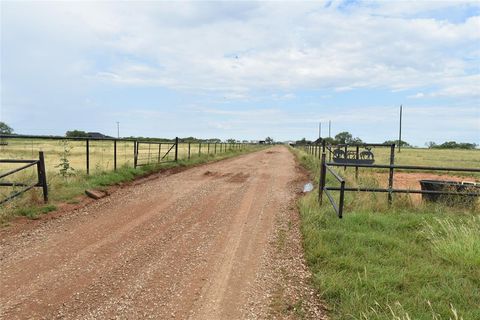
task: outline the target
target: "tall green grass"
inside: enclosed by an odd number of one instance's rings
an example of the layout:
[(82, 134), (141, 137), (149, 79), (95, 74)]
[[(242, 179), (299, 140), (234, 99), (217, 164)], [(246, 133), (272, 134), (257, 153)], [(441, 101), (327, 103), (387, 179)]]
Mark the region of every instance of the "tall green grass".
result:
[[(388, 206), (385, 194), (349, 193), (343, 220), (337, 218), (328, 200), (320, 207), (317, 201), (316, 190), (299, 200), (299, 205), (306, 258), (313, 275), (314, 284), (329, 308), (329, 317), (335, 319), (480, 319), (480, 217), (477, 209), (454, 208), (436, 204), (416, 204), (396, 195), (392, 206)], [(294, 151), (300, 161), (311, 173), (314, 180), (318, 182), (318, 160), (299, 151)], [(365, 183), (375, 183), (375, 178), (367, 174), (363, 177)], [(347, 171), (347, 179), (352, 174)]]

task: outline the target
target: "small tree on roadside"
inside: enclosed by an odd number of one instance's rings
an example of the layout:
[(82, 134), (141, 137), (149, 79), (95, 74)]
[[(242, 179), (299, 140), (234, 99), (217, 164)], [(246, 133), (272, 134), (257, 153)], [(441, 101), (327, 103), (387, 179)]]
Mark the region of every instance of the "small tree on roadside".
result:
[(269, 144), (273, 144), (274, 142), (274, 141), (271, 137), (267, 137), (266, 139), (265, 137), (265, 143)]
[(8, 125), (5, 123), (0, 121), (0, 134), (4, 134), (9, 135), (13, 134), (14, 130)]
[(62, 177), (66, 180), (71, 176), (75, 175), (75, 170), (70, 164), (69, 158), (70, 152), (70, 151), (74, 148), (69, 145), (68, 140), (63, 140), (59, 143), (63, 146), (63, 150), (60, 157), (60, 163), (54, 167), (59, 168), (59, 172)]

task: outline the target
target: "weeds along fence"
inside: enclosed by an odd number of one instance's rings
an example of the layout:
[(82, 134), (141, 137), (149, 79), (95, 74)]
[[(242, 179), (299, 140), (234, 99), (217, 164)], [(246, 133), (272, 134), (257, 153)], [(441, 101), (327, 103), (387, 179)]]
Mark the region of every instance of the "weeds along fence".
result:
[(11, 135), (0, 135), (1, 144), (0, 149), (0, 159), (29, 159), (36, 156), (39, 151), (43, 151), (45, 158), (45, 166), (47, 171), (59, 171), (63, 161), (68, 161), (68, 165), (77, 172), (83, 172), (87, 173), (116, 170), (122, 166), (134, 167), (159, 163), (169, 161), (176, 161), (201, 155), (222, 153), (235, 150), (242, 150), (251, 144), (241, 143), (193, 143), (183, 142), (178, 138), (168, 141), (153, 141), (137, 139), (91, 138), (76, 137), (76, 138), (53, 136)]
[[(403, 170), (411, 171), (446, 172), (457, 172), (480, 173), (480, 168), (444, 167), (433, 166), (401, 165), (395, 164), (395, 144), (352, 144), (326, 145), (324, 141), (321, 146), (320, 144), (300, 146), (305, 152), (320, 159), (320, 173), (318, 193), (318, 200), (321, 205), (323, 201), (323, 194), (326, 195), (339, 218), (343, 217), (345, 197), (345, 192), (359, 192), (386, 193), (388, 202), (391, 205), (394, 193), (415, 194), (427, 195), (427, 198), (437, 200), (444, 196), (451, 196), (458, 197), (461, 202), (475, 205), (476, 198), (480, 196), (480, 185), (476, 183), (458, 183), (450, 181), (443, 183), (435, 182), (436, 186), (440, 186), (437, 190), (433, 190), (423, 187), (428, 183), (424, 183), (421, 190), (413, 189), (404, 189), (394, 188), (394, 184), (395, 172)], [(387, 188), (366, 187), (358, 186), (346, 186), (347, 180), (334, 169), (339, 167), (348, 168), (355, 168), (355, 179), (358, 180), (358, 176), (359, 168), (368, 169), (388, 169), (388, 184)], [(390, 149), (389, 164), (374, 164), (375, 159), (371, 147), (381, 147)], [(327, 186), (327, 174), (331, 174), (334, 180), (338, 182), (341, 186)], [(335, 200), (332, 191), (339, 192), (338, 204)]]

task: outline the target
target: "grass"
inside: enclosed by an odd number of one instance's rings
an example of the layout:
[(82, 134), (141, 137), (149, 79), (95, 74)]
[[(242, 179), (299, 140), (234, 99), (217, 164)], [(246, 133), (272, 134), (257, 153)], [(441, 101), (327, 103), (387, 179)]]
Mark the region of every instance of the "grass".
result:
[[(17, 159), (38, 159), (38, 151), (44, 151), (46, 167), (47, 171), (53, 171), (58, 172), (57, 166), (60, 162), (60, 158), (66, 145), (70, 150), (69, 161), (71, 166), (78, 172), (86, 172), (86, 141), (15, 138), (13, 139), (3, 139), (9, 144), (5, 146), (0, 146), (0, 151), (2, 158)], [(90, 171), (93, 173), (113, 170), (114, 164), (114, 145), (113, 141), (90, 140), (89, 145)], [(117, 166), (133, 166), (134, 157), (133, 146), (133, 142), (127, 141), (117, 141)], [(214, 143), (206, 144), (192, 143), (190, 147), (190, 152), (192, 156), (197, 156), (200, 154), (214, 154), (225, 153), (225, 144), (217, 144), (216, 149)], [(158, 145), (150, 145), (140, 142), (138, 151), (140, 162), (154, 162), (158, 157)], [(178, 159), (188, 159), (188, 143), (179, 143), (178, 150)], [(172, 143), (170, 142), (162, 143), (161, 151), (162, 158)], [(165, 160), (173, 160), (174, 153), (170, 152), (165, 158)], [(8, 167), (2, 165), (2, 169), (8, 169)]]
[[(37, 189), (29, 191), (19, 197), (0, 207), (0, 224), (5, 224), (15, 216), (25, 216), (32, 219), (36, 219), (42, 214), (55, 210), (57, 205), (61, 203), (75, 203), (79, 202), (78, 197), (84, 194), (85, 189), (105, 189), (109, 186), (125, 183), (146, 175), (163, 170), (176, 167), (186, 167), (223, 159), (233, 157), (242, 154), (259, 150), (259, 146), (250, 146), (242, 150), (228, 150), (224, 153), (195, 155), (188, 159), (182, 158), (177, 162), (167, 162), (159, 164), (154, 164), (133, 168), (126, 164), (121, 167), (116, 171), (98, 171), (91, 175), (87, 175), (83, 172), (77, 172), (72, 176), (64, 178), (54, 171), (47, 172), (49, 192), (49, 205), (44, 205), (42, 200), (41, 191)], [(35, 181), (35, 172), (33, 169), (28, 172), (23, 172), (15, 174), (11, 179), (21, 182)], [(9, 188), (2, 188), (0, 194), (0, 199), (7, 195), (13, 190)]]
[[(393, 206), (388, 206), (384, 195), (358, 194), (348, 193), (346, 211), (342, 220), (337, 219), (328, 201), (320, 207), (317, 201), (317, 193), (314, 191), (302, 198), (298, 203), (302, 220), (301, 225), (307, 262), (313, 274), (313, 283), (329, 307), (329, 317), (335, 319), (480, 319), (480, 219), (478, 210), (427, 204), (414, 204), (396, 196)], [(294, 151), (300, 161), (318, 182), (318, 161), (300, 151)], [(457, 158), (455, 152), (450, 151), (450, 157)], [(367, 174), (364, 179), (376, 180)]]
[[(408, 148), (402, 148), (400, 154), (395, 148), (395, 164), (408, 165), (419, 165), (426, 166), (449, 167), (480, 168), (480, 149), (470, 150), (462, 150), (458, 149), (454, 150), (444, 149)], [(375, 156), (375, 164), (389, 164), (390, 154), (390, 148), (382, 147), (373, 147), (372, 150)], [(456, 176), (474, 177), (480, 180), (480, 173), (470, 173), (454, 172)]]

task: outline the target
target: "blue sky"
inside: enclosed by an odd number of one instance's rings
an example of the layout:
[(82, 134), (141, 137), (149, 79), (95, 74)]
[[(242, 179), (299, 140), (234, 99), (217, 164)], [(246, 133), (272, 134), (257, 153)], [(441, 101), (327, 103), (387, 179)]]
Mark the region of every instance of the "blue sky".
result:
[(328, 120), (332, 120), (332, 136), (341, 131), (348, 131), (366, 141), (377, 142), (397, 138), (398, 106), (404, 105), (404, 140), (419, 146), (428, 141), (442, 142), (448, 140), (480, 143), (480, 6), (478, 2), (388, 1), (246, 2), (15, 2), (1, 1), (1, 120), (11, 125), (18, 134), (63, 134), (71, 128), (116, 135), (116, 121), (120, 122), (121, 136), (184, 137), (258, 139), (270, 136), (277, 140), (315, 138), (318, 133), (318, 122), (322, 120), (325, 134)]

